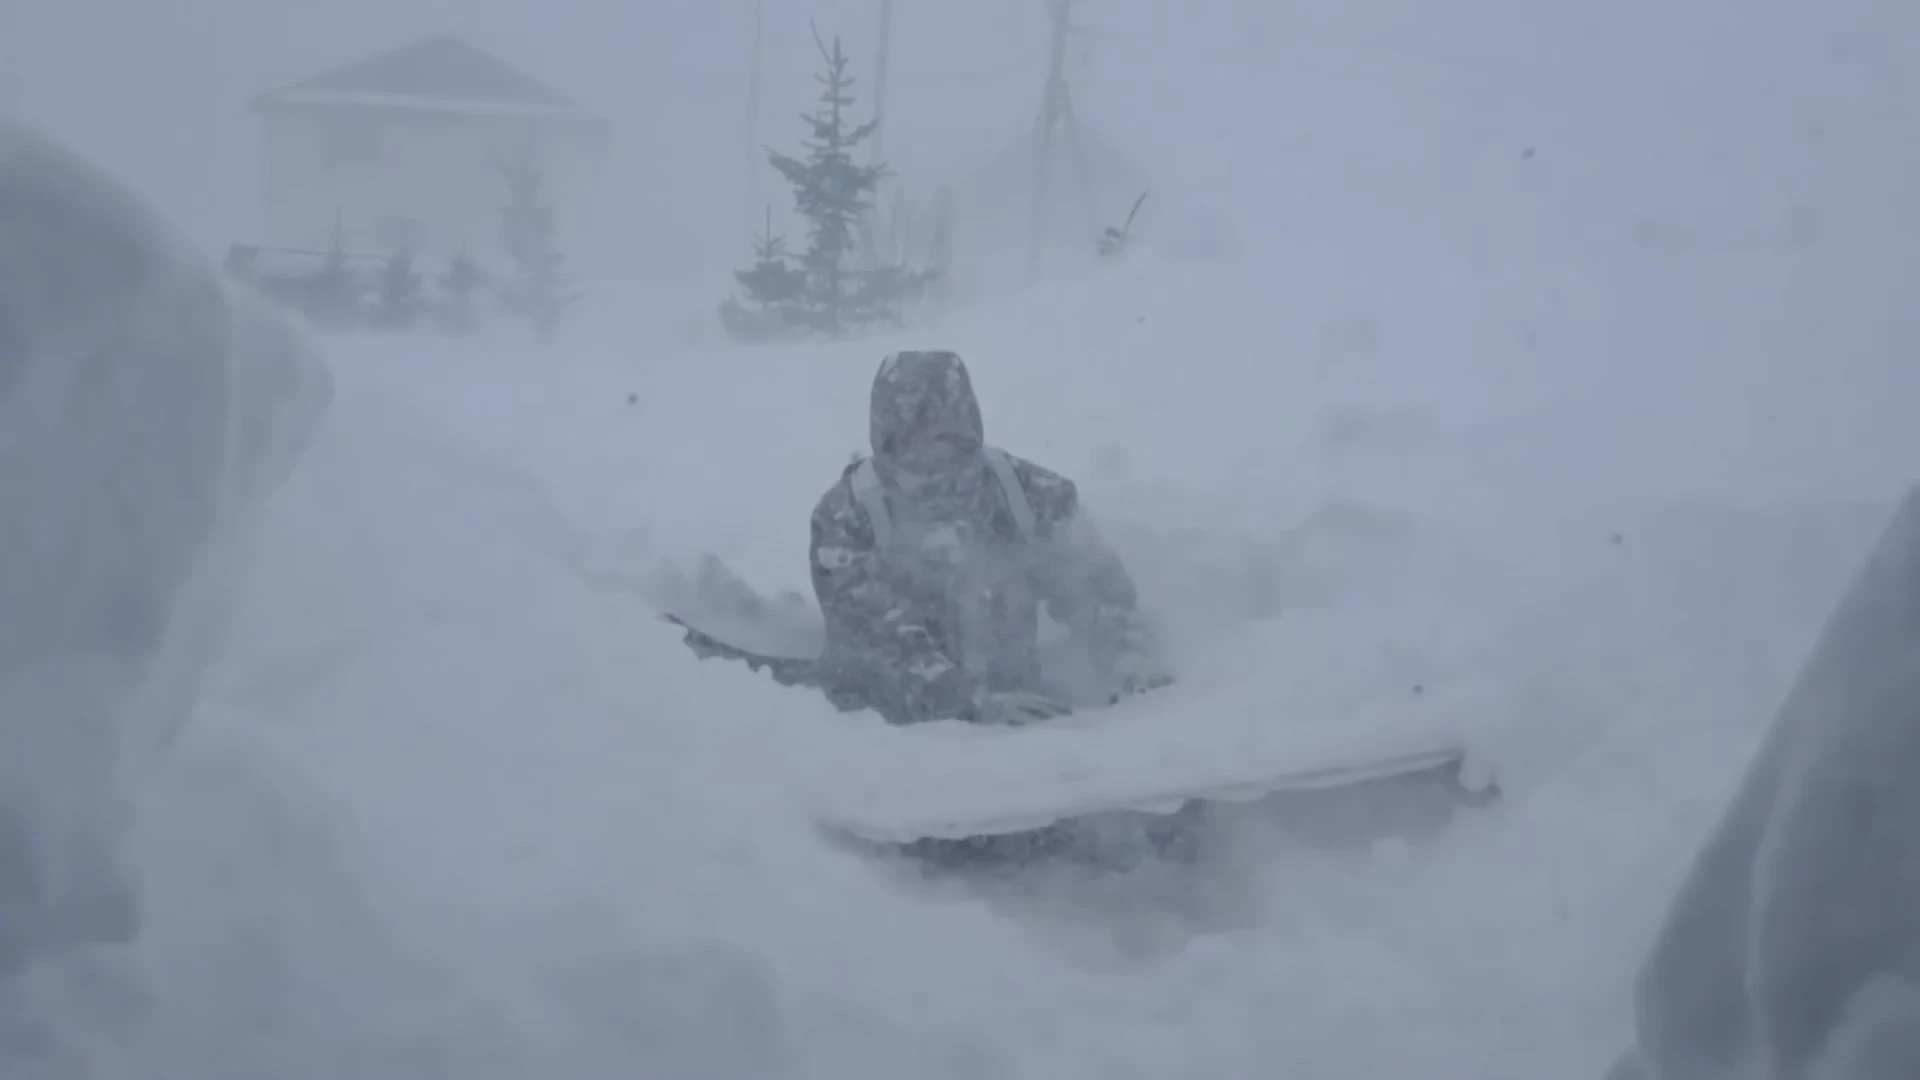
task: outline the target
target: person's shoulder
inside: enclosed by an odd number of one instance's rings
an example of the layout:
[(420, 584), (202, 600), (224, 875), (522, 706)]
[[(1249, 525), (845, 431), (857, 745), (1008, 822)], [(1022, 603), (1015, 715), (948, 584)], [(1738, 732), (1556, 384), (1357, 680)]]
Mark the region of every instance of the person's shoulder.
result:
[(1065, 519), (1077, 512), (1079, 501), (1077, 486), (1069, 477), (1031, 460), (1002, 450), (995, 450), (1009, 462), (1039, 520), (1051, 522)]
[(843, 469), (832, 485), (827, 488), (816, 502), (812, 516), (816, 525), (829, 525), (845, 528), (861, 519), (862, 515), (854, 489), (855, 473), (869, 460), (864, 457), (855, 457)]

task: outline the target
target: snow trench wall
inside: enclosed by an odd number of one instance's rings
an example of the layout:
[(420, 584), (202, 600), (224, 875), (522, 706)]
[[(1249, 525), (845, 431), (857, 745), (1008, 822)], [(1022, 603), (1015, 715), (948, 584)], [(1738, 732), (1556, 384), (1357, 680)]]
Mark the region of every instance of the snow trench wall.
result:
[(1909, 492), (1828, 621), (1731, 803), (1680, 888), (1636, 986), (1637, 1062), (1619, 1071), (1651, 1078), (1729, 1075), (1758, 1067), (1767, 1076), (1912, 1077), (1920, 1067), (1920, 1041), (1912, 1036), (1920, 1010), (1920, 931), (1913, 914), (1920, 899), (1912, 869), (1920, 855), (1920, 797), (1912, 780), (1920, 759), (1920, 488)]
[(138, 922), (119, 840), (130, 825), (124, 775), (135, 753), (169, 742), (194, 708), (200, 676), (219, 651), (228, 582), (253, 508), (287, 476), (332, 396), (327, 372), (298, 330), (228, 283), (113, 180), (35, 132), (0, 120), (0, 976), (76, 941), (126, 939)]

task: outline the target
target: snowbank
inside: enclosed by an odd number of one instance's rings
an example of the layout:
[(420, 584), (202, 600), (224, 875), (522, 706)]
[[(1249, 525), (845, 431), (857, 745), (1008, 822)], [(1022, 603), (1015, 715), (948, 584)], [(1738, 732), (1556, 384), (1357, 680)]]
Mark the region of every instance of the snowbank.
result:
[[(1095, 918), (1022, 919), (968, 894), (912, 887), (821, 843), (798, 815), (799, 784), (845, 718), (737, 667), (695, 661), (642, 602), (649, 573), (714, 551), (764, 589), (804, 588), (805, 515), (863, 433), (866, 384), (886, 342), (784, 353), (462, 352), (370, 344), (338, 357), (338, 404), (268, 524), (270, 545), (198, 738), (243, 748), (294, 791), (324, 791), (338, 838), (314, 847), (310, 899), (376, 913), (338, 945), (348, 956), (392, 948), (424, 1000), (458, 1003), (411, 1020), (416, 1052), (449, 1054), (465, 1023), (491, 1023), (527, 1066), (595, 1077), (658, 1061), (678, 1075), (1157, 1075), (1291, 1060), (1302, 1068), (1377, 1073), (1450, 1059), (1507, 1076), (1546, 1066), (1601, 1069), (1625, 1033), (1626, 979), (1669, 885), (1732, 783), (1792, 665), (1886, 508), (1875, 500), (1727, 499), (1567, 484), (1542, 430), (1593, 415), (1593, 395), (1492, 402), (1386, 379), (1330, 385), (1264, 355), (1230, 354), (1239, 374), (1197, 380), (1168, 366), (1176, 308), (1242, 312), (1238, 340), (1258, 340), (1270, 321), (1225, 281), (1146, 265), (1084, 290), (1084, 308), (1103, 312), (1129, 296), (1161, 297), (1146, 323), (1115, 326), (1065, 313), (1061, 296), (945, 333), (975, 364), (995, 439), (1081, 475), (1092, 502), (1164, 598), (1209, 632), (1210, 663), (1243, 679), (1234, 694), (1307, 716), (1339, 694), (1455, 685), (1495, 744), (1508, 797), (1498, 810), (1466, 817), (1428, 849), (1355, 862), (1272, 847), (1248, 870), (1240, 928), (1195, 929), (1172, 900)], [(320, 1016), (276, 1046), (292, 1060), (305, 1039), (358, 1037), (361, 1015)], [(1325, 446), (1323, 417), (1344, 412), (1381, 418)], [(1220, 629), (1253, 614), (1276, 629), (1256, 643)], [(291, 922), (278, 927), (287, 948), (332, 934)], [(328, 992), (349, 993), (372, 969), (333, 973)], [(291, 1003), (304, 992), (288, 967), (279, 991)], [(1245, 600), (1256, 580), (1273, 585), (1269, 604)]]

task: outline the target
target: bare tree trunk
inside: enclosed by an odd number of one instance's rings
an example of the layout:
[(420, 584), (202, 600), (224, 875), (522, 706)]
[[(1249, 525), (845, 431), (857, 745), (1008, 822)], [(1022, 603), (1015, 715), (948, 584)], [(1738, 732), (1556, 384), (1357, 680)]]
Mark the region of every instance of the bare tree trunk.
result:
[(748, 117), (746, 137), (746, 181), (747, 219), (750, 223), (761, 209), (760, 178), (765, 167), (759, 133), (762, 75), (764, 0), (753, 0), (752, 39), (748, 94)]
[(1050, 0), (1050, 17), (1052, 28), (1048, 68), (1035, 142), (1035, 175), (1031, 224), (1029, 270), (1037, 270), (1045, 243), (1054, 141), (1057, 128), (1066, 115), (1065, 53), (1069, 33), (1071, 0)]
[(875, 72), (873, 121), (875, 125), (871, 138), (871, 162), (877, 164), (884, 161), (883, 146), (890, 45), (894, 0), (880, 0), (879, 40)]

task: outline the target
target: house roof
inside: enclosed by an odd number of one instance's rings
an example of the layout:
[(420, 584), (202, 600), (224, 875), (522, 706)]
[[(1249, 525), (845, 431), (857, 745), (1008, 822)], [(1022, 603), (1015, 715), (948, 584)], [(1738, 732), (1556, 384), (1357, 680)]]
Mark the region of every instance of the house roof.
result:
[(392, 105), (534, 113), (577, 112), (576, 104), (511, 65), (451, 35), (440, 35), (395, 48), (354, 64), (325, 72), (258, 96), (254, 105), (263, 108), (288, 104)]

